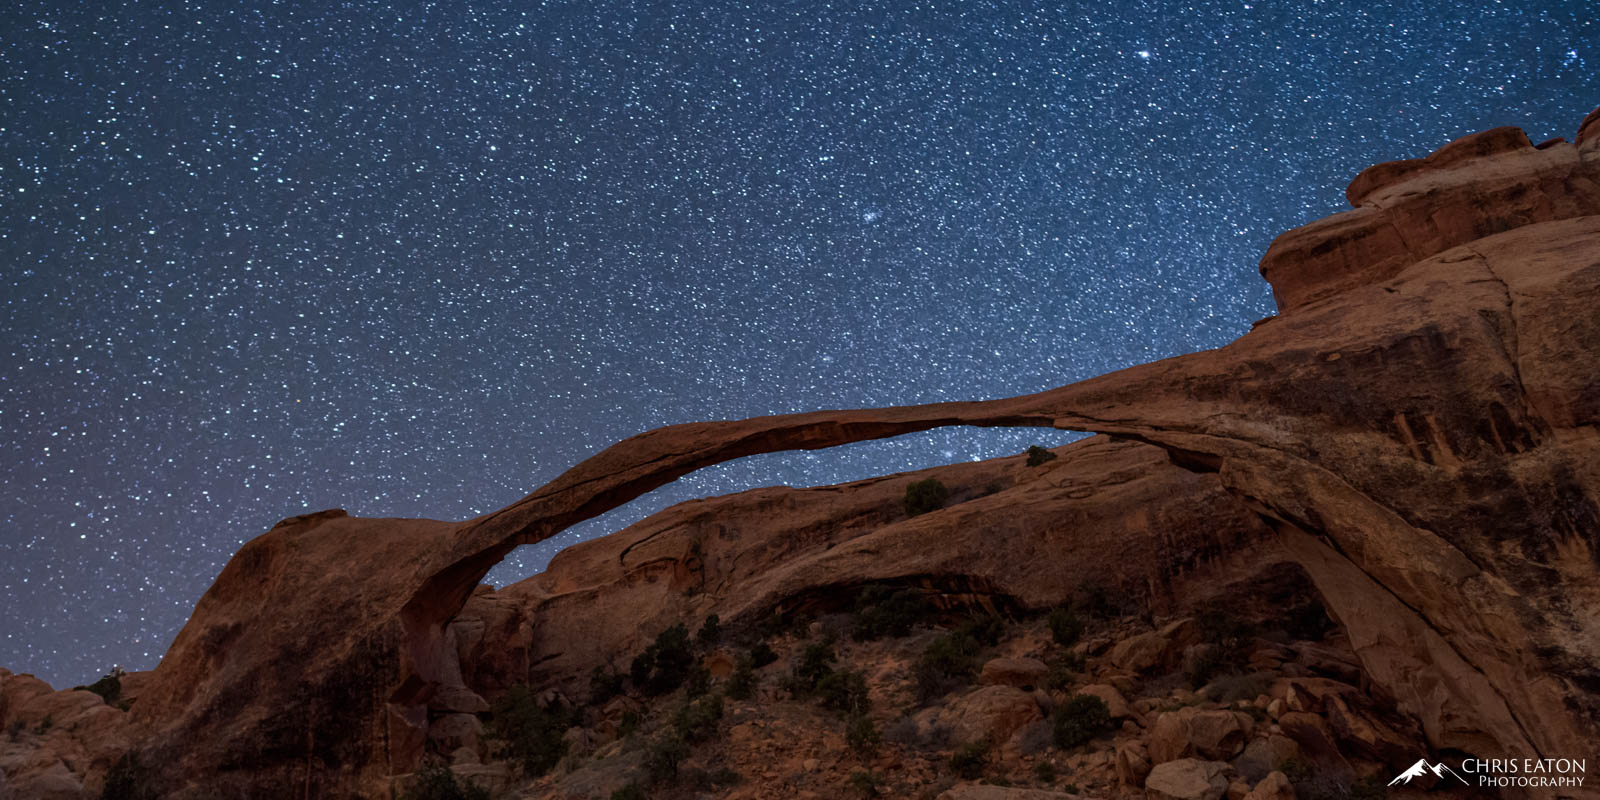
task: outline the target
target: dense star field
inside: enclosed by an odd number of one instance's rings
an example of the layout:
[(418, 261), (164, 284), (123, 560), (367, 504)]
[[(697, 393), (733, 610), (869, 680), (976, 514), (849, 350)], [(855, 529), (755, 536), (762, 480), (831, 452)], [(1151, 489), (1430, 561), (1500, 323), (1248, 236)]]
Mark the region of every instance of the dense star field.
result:
[[(367, 516), (468, 517), (506, 505), (618, 438), (668, 423), (830, 408), (985, 398), (1037, 391), (1144, 361), (1226, 344), (1273, 308), (1254, 265), (1276, 233), (1343, 208), (1344, 182), (1375, 161), (1421, 155), (1464, 133), (1514, 123), (1536, 140), (1571, 133), (1600, 96), (1600, 30), (1590, 2), (1233, 2), (1213, 3), (543, 4), (204, 4), (15, 3), (0, 23), (0, 665), (71, 686), (113, 667), (151, 668), (231, 553), (282, 517), (334, 506)], [(703, 472), (510, 560), (493, 575), (502, 584), (539, 570), (554, 550), (683, 499), (773, 483), (820, 484), (1065, 442), (1053, 431), (939, 432), (830, 451), (760, 457)]]

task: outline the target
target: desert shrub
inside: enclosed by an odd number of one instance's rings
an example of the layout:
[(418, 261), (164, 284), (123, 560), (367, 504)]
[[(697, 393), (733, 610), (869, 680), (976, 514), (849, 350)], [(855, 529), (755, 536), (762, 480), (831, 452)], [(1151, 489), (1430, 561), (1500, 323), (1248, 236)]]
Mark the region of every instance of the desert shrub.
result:
[(1351, 800), (1385, 800), (1388, 796), (1388, 783), (1379, 775), (1371, 775), (1356, 781), (1351, 787), (1350, 794)]
[(1354, 787), (1351, 782), (1338, 776), (1325, 773), (1316, 773), (1301, 781), (1292, 783), (1296, 798), (1300, 800), (1354, 800), (1355, 795)]
[(722, 767), (710, 774), (710, 784), (713, 789), (735, 786), (743, 782), (744, 778), (739, 772), (727, 767)]
[(647, 685), (655, 663), (655, 648), (651, 645), (635, 656), (630, 662), (629, 681), (638, 689), (643, 690)]
[(1074, 696), (1052, 712), (1052, 723), (1055, 742), (1058, 748), (1067, 749), (1085, 744), (1110, 727), (1110, 713), (1104, 701), (1095, 696), (1079, 694)]
[(749, 651), (752, 664), (752, 668), (758, 669), (776, 661), (778, 657), (776, 653), (765, 640), (757, 642)]
[(43, 735), (52, 729), (54, 725), (53, 714), (47, 714), (38, 724), (33, 731), (37, 735)]
[(675, 732), (684, 742), (697, 742), (710, 738), (716, 731), (717, 724), (722, 719), (724, 712), (724, 704), (722, 696), (718, 694), (712, 694), (682, 706), (674, 714), (670, 723)]
[(816, 683), (816, 690), (821, 705), (832, 710), (848, 715), (864, 714), (869, 708), (869, 690), (864, 676), (859, 672), (848, 670), (830, 671)]
[(1031, 467), (1035, 467), (1057, 458), (1056, 454), (1046, 448), (1036, 445), (1030, 445), (1027, 451), (1027, 466)]
[(1296, 797), (1302, 800), (1381, 800), (1388, 796), (1387, 783), (1379, 775), (1353, 781), (1346, 775), (1320, 769), (1306, 762), (1291, 758), (1278, 768), (1292, 784)]
[(663, 694), (671, 691), (682, 684), (695, 660), (686, 627), (680, 623), (670, 627), (658, 634), (654, 644), (655, 652), (654, 667), (648, 683), (648, 690), (653, 694)]
[(833, 671), (832, 667), (836, 657), (831, 643), (825, 640), (808, 645), (793, 668), (785, 686), (790, 693), (798, 696), (812, 694), (817, 688), (819, 683)]
[(1195, 632), (1202, 643), (1186, 666), (1186, 677), (1193, 688), (1201, 688), (1222, 674), (1239, 671), (1246, 667), (1249, 641), (1255, 634), (1252, 626), (1221, 605), (1214, 605), (1198, 613), (1195, 619)]
[(911, 629), (927, 612), (928, 606), (923, 593), (915, 589), (906, 588), (897, 590), (883, 585), (869, 585), (859, 592), (856, 599), (853, 638), (864, 641), (887, 637), (903, 637), (910, 633)]
[(1309, 779), (1313, 772), (1308, 764), (1292, 757), (1280, 764), (1279, 769), (1291, 783), (1297, 783)]
[(1227, 675), (1217, 679), (1215, 683), (1216, 695), (1211, 699), (1223, 703), (1231, 703), (1243, 700), (1251, 700), (1266, 693), (1270, 685), (1271, 673), (1258, 673), (1246, 675)]
[(566, 753), (569, 744), (564, 737), (571, 724), (571, 719), (558, 705), (546, 706), (540, 704), (528, 686), (514, 686), (493, 704), (491, 721), (486, 727), (486, 736), (499, 741), (496, 756), (517, 762), (528, 776), (539, 776), (550, 770)]
[(983, 646), (993, 646), (997, 644), (1004, 638), (1006, 630), (1006, 622), (997, 616), (982, 615), (968, 620), (956, 629), (957, 633), (971, 638)]
[(841, 636), (854, 633), (855, 617), (853, 613), (830, 613), (818, 617), (817, 624), (824, 638), (831, 639), (835, 641), (839, 640)]
[(1195, 619), (1195, 632), (1202, 641), (1228, 649), (1240, 649), (1253, 634), (1252, 626), (1221, 605), (1213, 605), (1200, 612)]
[(726, 767), (713, 771), (692, 768), (682, 771), (679, 777), (679, 784), (690, 791), (706, 793), (713, 792), (719, 789), (736, 785), (744, 779), (738, 772)]
[(612, 792), (610, 796), (610, 800), (649, 800), (649, 797), (645, 790), (636, 782), (631, 781), (622, 787)]
[(764, 639), (776, 637), (791, 633), (801, 633), (804, 629), (804, 621), (800, 616), (775, 611), (757, 623), (757, 634)]
[(846, 726), (846, 743), (860, 756), (864, 758), (874, 755), (883, 739), (876, 726), (868, 715), (864, 713), (855, 713), (849, 719)]
[(864, 798), (875, 798), (880, 796), (881, 792), (880, 785), (882, 781), (881, 775), (867, 770), (854, 770), (848, 780), (848, 785), (857, 796)]
[(141, 763), (139, 755), (135, 752), (129, 752), (120, 757), (107, 773), (100, 797), (104, 800), (158, 800), (160, 794), (154, 786), (154, 775), (149, 767)]
[(919, 726), (913, 716), (903, 716), (890, 723), (884, 730), (884, 738), (890, 741), (908, 746), (916, 747), (922, 744)]
[(702, 665), (697, 664), (690, 668), (684, 683), (686, 695), (691, 698), (699, 697), (706, 694), (709, 690), (711, 677), (708, 669)]
[(92, 684), (75, 688), (89, 691), (99, 696), (109, 705), (116, 706), (121, 699), (122, 686), (121, 679), (126, 673), (122, 670), (115, 667), (112, 671), (98, 679)]
[(682, 685), (696, 661), (685, 625), (678, 623), (659, 633), (654, 642), (632, 660), (630, 667), (630, 679), (635, 687), (650, 695), (661, 695), (672, 691)]
[(666, 732), (652, 741), (646, 753), (645, 766), (652, 783), (664, 783), (676, 779), (680, 766), (689, 753), (688, 745), (674, 728), (669, 728)]
[(1069, 606), (1077, 614), (1094, 619), (1109, 619), (1120, 615), (1123, 609), (1119, 603), (1113, 599), (1111, 592), (1103, 585), (1095, 582), (1091, 582), (1080, 586), (1074, 593)]
[(639, 713), (633, 710), (626, 710), (622, 715), (618, 724), (617, 734), (619, 739), (624, 739), (632, 735), (638, 728), (642, 720)]
[(10, 741), (15, 742), (19, 739), (26, 726), (25, 720), (20, 719), (15, 719), (7, 726), (7, 734)]
[(991, 745), (987, 740), (980, 740), (962, 745), (956, 749), (949, 760), (949, 764), (952, 770), (958, 777), (968, 780), (975, 780), (981, 777), (987, 764)]
[(1048, 719), (1036, 721), (1025, 727), (1021, 732), (1018, 738), (1019, 751), (1022, 755), (1033, 756), (1046, 752), (1053, 744), (1053, 728)]
[(600, 705), (605, 703), (620, 694), (623, 689), (624, 677), (620, 674), (603, 665), (597, 665), (591, 672), (589, 698), (591, 704)]
[(712, 645), (721, 640), (722, 632), (719, 615), (711, 614), (704, 621), (696, 636), (697, 641), (703, 645)]
[(458, 781), (454, 773), (447, 767), (439, 766), (423, 770), (411, 788), (404, 796), (405, 800), (490, 800), (490, 792), (469, 781)]
[(735, 700), (747, 700), (753, 695), (757, 680), (753, 668), (753, 661), (749, 654), (742, 654), (737, 658), (734, 671), (730, 675), (725, 685), (725, 692), (728, 697)]
[(1034, 768), (1034, 773), (1036, 780), (1040, 783), (1047, 785), (1051, 785), (1055, 783), (1058, 778), (1057, 770), (1051, 762), (1045, 761), (1041, 761), (1036, 764)]
[(1068, 608), (1058, 607), (1050, 611), (1047, 621), (1054, 641), (1058, 644), (1064, 646), (1070, 646), (1076, 643), (1082, 636), (1084, 625), (1078, 615)]
[(1085, 660), (1084, 655), (1070, 651), (1063, 651), (1050, 658), (1047, 664), (1047, 671), (1044, 683), (1047, 688), (1053, 690), (1064, 690), (1072, 686), (1078, 675), (1085, 668)]
[(928, 646), (913, 665), (913, 676), (918, 698), (924, 702), (943, 695), (969, 682), (978, 667), (977, 658), (981, 648), (979, 641), (965, 630), (958, 630), (939, 637)]
[(1060, 652), (1052, 658), (1052, 663), (1074, 672), (1082, 672), (1086, 667), (1086, 656), (1081, 653), (1069, 650)]
[(1213, 645), (1201, 645), (1196, 651), (1186, 667), (1185, 676), (1191, 688), (1197, 690), (1205, 686), (1218, 676), (1226, 667), (1220, 647)]
[(904, 509), (907, 517), (913, 517), (942, 508), (948, 496), (948, 490), (936, 477), (910, 483), (907, 487), (904, 500)]

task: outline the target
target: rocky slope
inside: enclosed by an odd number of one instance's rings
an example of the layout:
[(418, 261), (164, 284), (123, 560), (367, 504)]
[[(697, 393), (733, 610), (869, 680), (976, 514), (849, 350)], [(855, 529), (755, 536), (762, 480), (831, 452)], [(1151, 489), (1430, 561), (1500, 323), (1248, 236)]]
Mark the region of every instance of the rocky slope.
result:
[[(1028, 396), (981, 402), (795, 415), (668, 427), (621, 441), (506, 509), (466, 522), (360, 519), (332, 511), (285, 520), (235, 555), (153, 673), (122, 678), (132, 700), (125, 713), (86, 691), (53, 692), (32, 678), (0, 673), (0, 795), (78, 797), (136, 780), (173, 797), (390, 797), (431, 762), (526, 796), (604, 796), (634, 780), (665, 736), (690, 730), (683, 765), (722, 751), (742, 780), (658, 781), (653, 791), (784, 797), (885, 780), (895, 793), (940, 791), (976, 732), (990, 745), (976, 772), (1019, 784), (1041, 762), (1097, 796), (1196, 796), (1354, 791), (1423, 757), (1587, 757), (1600, 727), (1596, 621), (1600, 470), (1600, 110), (1568, 141), (1533, 145), (1514, 128), (1459, 139), (1424, 159), (1373, 166), (1350, 185), (1351, 209), (1280, 236), (1261, 262), (1281, 311), (1232, 344)], [(825, 447), (949, 425), (1043, 426), (1102, 433), (1031, 467), (1018, 458), (810, 490), (769, 489), (681, 505), (610, 537), (565, 551), (546, 574), (496, 593), (478, 589), (479, 579), (514, 546), (541, 540), (702, 466), (754, 453)], [(715, 613), (738, 644), (666, 649), (716, 672), (714, 698), (762, 630), (779, 661), (750, 679), (771, 693), (677, 716), (685, 689), (623, 680), (624, 695), (591, 705), (595, 667), (622, 669), (676, 622), (698, 623)], [(538, 782), (493, 757), (479, 731), (486, 719), (503, 726), (525, 685), (543, 702), (559, 699), (569, 756)], [(811, 668), (833, 630), (831, 672), (859, 676), (869, 702), (850, 701), (849, 725), (903, 728), (881, 754), (840, 750), (836, 720), (816, 708)], [(859, 591), (913, 591), (920, 610), (898, 635), (854, 641)], [(1089, 693), (1121, 720), (1074, 744), (1041, 743), (1038, 723)], [(1042, 639), (1040, 613), (1094, 595), (1088, 638), (1067, 644)], [(942, 695), (923, 692), (918, 665), (936, 644), (961, 663)], [(950, 489), (940, 510), (910, 517), (902, 503), (911, 482), (933, 477)], [(1285, 611), (1322, 607), (1335, 627), (1287, 629)], [(950, 629), (998, 617), (1011, 623), (975, 638)], [(948, 797), (1027, 797), (956, 785)], [(775, 613), (818, 630), (762, 626)], [(1030, 660), (1059, 665), (1044, 689)]]

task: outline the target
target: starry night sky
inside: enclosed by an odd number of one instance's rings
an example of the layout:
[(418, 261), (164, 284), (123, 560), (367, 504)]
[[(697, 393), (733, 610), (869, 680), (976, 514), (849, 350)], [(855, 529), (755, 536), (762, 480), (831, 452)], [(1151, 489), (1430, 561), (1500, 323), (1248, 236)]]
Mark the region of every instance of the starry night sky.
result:
[[(0, 20), (0, 665), (71, 686), (109, 669), (150, 669), (233, 551), (283, 517), (334, 506), (360, 515), (464, 518), (505, 506), (618, 438), (668, 423), (807, 410), (1011, 396), (1230, 341), (1273, 308), (1255, 264), (1276, 233), (1344, 208), (1343, 185), (1369, 163), (1424, 154), (1463, 133), (1514, 123), (1536, 140), (1571, 133), (1600, 98), (1600, 27), (1591, 2), (1131, 2), (1111, 3), (640, 3), (206, 4), (12, 3)], [(557, 547), (612, 530), (675, 501), (762, 485), (828, 483), (1066, 442), (1050, 431), (943, 431), (821, 452), (763, 456), (705, 471), (507, 561), (491, 577), (501, 585), (540, 570)]]

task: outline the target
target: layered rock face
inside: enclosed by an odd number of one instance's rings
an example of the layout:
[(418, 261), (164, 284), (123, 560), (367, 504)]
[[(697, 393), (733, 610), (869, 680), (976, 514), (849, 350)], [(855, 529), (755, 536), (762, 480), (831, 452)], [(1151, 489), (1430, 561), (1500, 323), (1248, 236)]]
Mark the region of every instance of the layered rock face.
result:
[[(716, 614), (728, 626), (744, 629), (774, 611), (822, 614), (847, 608), (855, 588), (870, 584), (918, 587), (953, 614), (977, 609), (996, 614), (1043, 609), (1068, 601), (1083, 587), (1094, 586), (1129, 606), (1166, 614), (1223, 595), (1239, 597), (1239, 605), (1269, 607), (1304, 578), (1271, 529), (1210, 476), (1175, 467), (1158, 447), (1097, 436), (1059, 449), (1057, 459), (1029, 468), (1022, 456), (811, 489), (768, 488), (674, 506), (616, 534), (574, 546), (558, 554), (546, 572), (498, 592), (479, 592), (447, 629), (456, 643), (469, 687), (488, 694), (518, 683), (557, 688), (580, 697), (595, 665), (626, 669), (627, 660), (667, 626)], [(935, 479), (952, 491), (945, 508), (908, 519), (901, 505), (909, 483)]]
[[(440, 724), (485, 710), (484, 694), (521, 682), (568, 687), (596, 664), (614, 663), (668, 621), (712, 613), (744, 621), (780, 608), (825, 607), (840, 589), (874, 581), (924, 586), (954, 605), (1026, 610), (1056, 603), (1093, 577), (1157, 615), (1183, 612), (1191, 599), (1255, 586), (1260, 597), (1305, 575), (1339, 623), (1367, 681), (1417, 726), (1427, 749), (1492, 758), (1584, 757), (1600, 732), (1600, 506), (1600, 122), (1591, 114), (1574, 141), (1532, 146), (1520, 132), (1500, 129), (1464, 138), (1424, 159), (1372, 167), (1350, 186), (1353, 209), (1280, 236), (1261, 263), (1282, 312), (1227, 347), (1144, 365), (1042, 393), (993, 401), (795, 415), (667, 427), (619, 442), (508, 508), (467, 522), (359, 519), (331, 512), (288, 520), (246, 545), (227, 566), (133, 704), (125, 735), (161, 769), (157, 778), (175, 797), (385, 797), (441, 738)], [(473, 594), (482, 576), (515, 546), (542, 540), (700, 467), (751, 454), (831, 446), (950, 425), (1045, 426), (1105, 434), (1061, 451), (1056, 467), (1031, 471), (1011, 461), (946, 468), (938, 473), (966, 502), (908, 520), (894, 506), (910, 475), (814, 490), (766, 490), (679, 506), (612, 537), (564, 552), (547, 574), (501, 592)], [(96, 755), (63, 768), (92, 787), (106, 758)], [(1210, 786), (1209, 766), (1161, 777)]]
[(1421, 159), (1381, 163), (1362, 172), (1347, 188), (1347, 198), (1354, 208), (1278, 237), (1261, 262), (1261, 273), (1273, 286), (1280, 312), (1287, 313), (1353, 288), (1389, 281), (1413, 264), (1451, 249), (1522, 226), (1600, 214), (1600, 171), (1591, 155), (1597, 126), (1587, 119), (1579, 131), (1577, 147), (1555, 139), (1536, 148), (1519, 128), (1503, 127), (1464, 137)]

